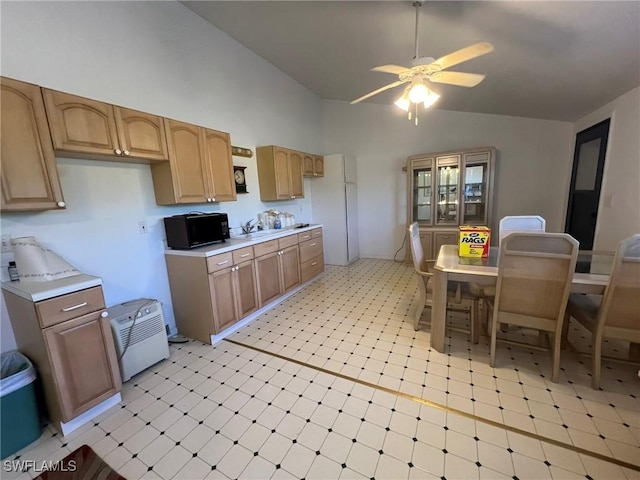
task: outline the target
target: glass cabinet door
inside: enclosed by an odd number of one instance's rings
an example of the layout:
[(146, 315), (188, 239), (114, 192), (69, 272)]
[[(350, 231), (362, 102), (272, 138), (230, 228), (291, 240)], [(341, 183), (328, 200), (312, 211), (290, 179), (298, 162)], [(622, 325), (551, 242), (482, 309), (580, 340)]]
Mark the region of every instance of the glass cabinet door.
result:
[(459, 169), (458, 165), (448, 165), (446, 166), (438, 166), (437, 172), (438, 176), (437, 197), (437, 224), (443, 224), (456, 225), (458, 220), (458, 200), (459, 192), (458, 188), (459, 180)]
[(477, 164), (467, 164), (465, 167), (463, 199), (463, 224), (487, 225), (487, 189), (488, 167), (488, 163), (479, 163)]
[(422, 168), (417, 168), (413, 170), (413, 220), (422, 224), (432, 224), (432, 167), (424, 167)]

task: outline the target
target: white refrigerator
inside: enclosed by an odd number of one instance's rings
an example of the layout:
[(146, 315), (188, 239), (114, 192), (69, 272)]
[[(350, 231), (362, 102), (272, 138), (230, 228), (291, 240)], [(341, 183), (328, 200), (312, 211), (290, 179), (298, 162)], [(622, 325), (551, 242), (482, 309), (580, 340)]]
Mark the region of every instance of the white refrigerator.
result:
[(357, 190), (357, 181), (356, 158), (339, 154), (324, 156), (324, 177), (313, 178), (310, 182), (311, 188), (311, 201), (313, 222), (323, 224), (324, 259), (326, 264), (335, 265), (348, 265), (359, 258)]

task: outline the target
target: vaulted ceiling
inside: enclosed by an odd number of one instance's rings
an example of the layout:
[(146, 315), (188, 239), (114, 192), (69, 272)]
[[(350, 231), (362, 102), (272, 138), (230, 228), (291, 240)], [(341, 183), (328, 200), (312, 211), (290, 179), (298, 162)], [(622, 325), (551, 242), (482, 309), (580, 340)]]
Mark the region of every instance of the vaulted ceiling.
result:
[[(452, 67), (456, 71), (486, 74), (484, 81), (474, 88), (434, 84), (441, 98), (433, 108), (448, 110), (570, 121), (574, 121), (634, 88), (640, 85), (640, 1), (443, 1), (424, 3), (420, 10), (419, 55), (437, 58), (476, 42), (485, 41), (494, 44), (495, 52)], [(376, 66), (386, 64), (409, 66), (414, 54), (415, 10), (409, 1), (184, 1), (183, 4), (324, 99), (350, 101), (397, 79), (396, 75), (369, 71)], [(365, 101), (391, 105), (402, 93), (402, 87), (397, 87)]]

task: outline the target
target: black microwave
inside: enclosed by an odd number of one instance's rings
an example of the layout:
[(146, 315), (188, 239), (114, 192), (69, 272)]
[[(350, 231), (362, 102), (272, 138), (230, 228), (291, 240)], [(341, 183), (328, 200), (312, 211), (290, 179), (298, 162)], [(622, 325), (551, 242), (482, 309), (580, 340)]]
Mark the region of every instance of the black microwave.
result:
[(230, 238), (227, 213), (190, 213), (188, 214), (176, 215), (164, 218), (164, 222), (167, 242), (168, 247), (176, 249), (189, 249), (209, 244)]

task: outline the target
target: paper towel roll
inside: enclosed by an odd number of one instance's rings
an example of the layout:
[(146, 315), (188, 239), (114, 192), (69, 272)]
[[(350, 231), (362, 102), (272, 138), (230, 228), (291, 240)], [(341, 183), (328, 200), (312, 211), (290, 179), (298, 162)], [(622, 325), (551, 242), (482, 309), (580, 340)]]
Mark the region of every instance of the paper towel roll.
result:
[(43, 282), (76, 275), (81, 273), (74, 267), (67, 262), (54, 252), (39, 244), (34, 237), (20, 237), (11, 239), (11, 243), (18, 272), (18, 277), (20, 281), (27, 282)]

